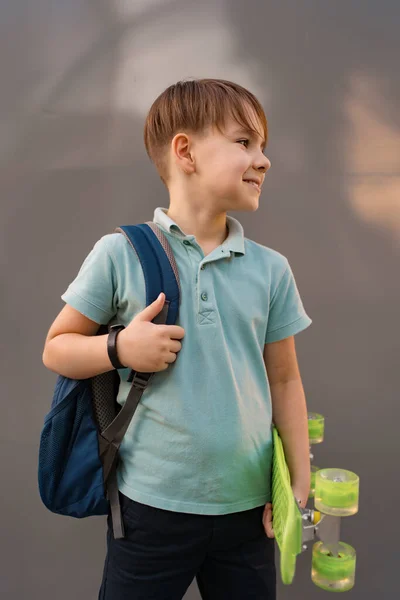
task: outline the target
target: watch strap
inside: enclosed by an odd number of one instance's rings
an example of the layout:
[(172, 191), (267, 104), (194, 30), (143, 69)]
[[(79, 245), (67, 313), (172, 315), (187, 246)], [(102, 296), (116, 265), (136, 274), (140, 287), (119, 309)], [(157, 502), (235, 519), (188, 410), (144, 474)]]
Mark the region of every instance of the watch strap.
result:
[(112, 364), (115, 369), (122, 369), (127, 368), (119, 361), (116, 344), (118, 334), (126, 327), (123, 325), (117, 324), (110, 327), (108, 336), (107, 341), (107, 349), (109, 358)]

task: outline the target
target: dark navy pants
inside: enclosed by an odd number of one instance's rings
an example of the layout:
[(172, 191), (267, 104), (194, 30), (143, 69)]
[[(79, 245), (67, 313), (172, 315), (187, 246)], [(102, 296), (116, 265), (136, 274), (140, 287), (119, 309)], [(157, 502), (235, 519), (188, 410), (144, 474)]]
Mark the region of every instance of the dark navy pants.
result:
[(156, 508), (131, 500), (120, 494), (125, 533), (125, 539), (115, 540), (112, 532), (110, 515), (108, 516), (107, 551), (99, 600), (181, 600), (195, 577), (203, 600), (276, 600), (276, 575), (274, 555), (274, 540), (266, 536), (262, 522), (264, 506), (232, 514), (215, 516), (181, 513)]

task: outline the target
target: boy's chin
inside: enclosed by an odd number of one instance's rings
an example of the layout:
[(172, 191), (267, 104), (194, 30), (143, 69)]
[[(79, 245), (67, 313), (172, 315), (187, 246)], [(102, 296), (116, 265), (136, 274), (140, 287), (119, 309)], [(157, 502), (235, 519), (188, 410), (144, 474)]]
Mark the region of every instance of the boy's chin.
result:
[(254, 212), (258, 210), (259, 206), (259, 197), (253, 196), (255, 197), (248, 197), (242, 198), (244, 197), (231, 198), (230, 205), (226, 210), (228, 211), (247, 212)]
[(250, 200), (248, 199), (239, 203), (238, 202), (238, 206), (235, 210), (243, 212), (254, 212), (258, 210), (259, 206), (259, 199), (253, 198), (255, 199)]

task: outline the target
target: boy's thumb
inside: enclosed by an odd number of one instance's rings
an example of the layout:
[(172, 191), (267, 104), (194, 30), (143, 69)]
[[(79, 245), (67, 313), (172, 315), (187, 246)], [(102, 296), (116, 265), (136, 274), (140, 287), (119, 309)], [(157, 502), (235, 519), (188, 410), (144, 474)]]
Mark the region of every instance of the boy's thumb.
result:
[(160, 313), (164, 305), (165, 299), (165, 294), (161, 292), (157, 299), (151, 304), (144, 309), (140, 314), (140, 320), (145, 321), (152, 321), (156, 315)]

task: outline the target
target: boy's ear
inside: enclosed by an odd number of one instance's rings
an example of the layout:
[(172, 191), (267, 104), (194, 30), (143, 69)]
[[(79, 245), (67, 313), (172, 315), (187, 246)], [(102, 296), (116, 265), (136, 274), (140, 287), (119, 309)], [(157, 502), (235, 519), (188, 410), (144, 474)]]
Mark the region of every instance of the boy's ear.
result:
[(190, 138), (187, 134), (183, 133), (176, 134), (171, 143), (171, 151), (172, 151), (174, 160), (181, 170), (187, 174), (189, 174), (193, 171), (194, 167), (194, 160), (191, 153), (191, 142)]

